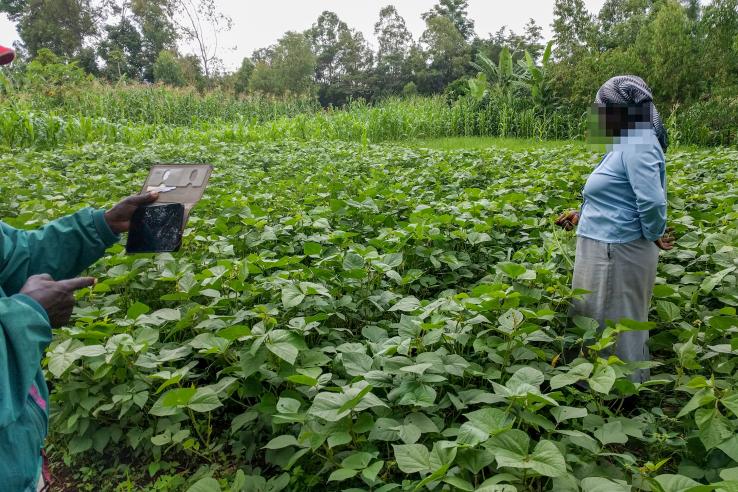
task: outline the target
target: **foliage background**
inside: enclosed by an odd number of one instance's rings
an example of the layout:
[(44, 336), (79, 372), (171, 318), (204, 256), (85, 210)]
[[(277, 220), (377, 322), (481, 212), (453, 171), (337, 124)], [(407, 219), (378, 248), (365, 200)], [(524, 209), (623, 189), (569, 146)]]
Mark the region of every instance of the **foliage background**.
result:
[[(501, 79), (487, 71), (488, 99), (464, 110), (504, 115), (529, 111), (539, 126), (550, 127), (553, 113), (564, 125), (546, 133), (559, 136), (569, 132), (565, 127), (579, 127), (599, 85), (614, 74), (631, 73), (642, 76), (650, 84), (663, 116), (670, 119), (676, 144), (731, 145), (735, 142), (735, 91), (738, 72), (738, 2), (734, 0), (607, 0), (598, 13), (587, 12), (582, 0), (554, 0), (553, 53), (548, 63), (542, 61), (545, 48), (541, 27), (531, 20), (521, 34), (502, 29), (483, 38), (476, 34), (464, 0), (443, 0), (423, 15), (427, 28), (419, 39), (413, 39), (403, 19), (391, 5), (381, 10), (376, 24), (377, 46), (374, 52), (361, 33), (347, 25), (334, 12), (325, 12), (304, 32), (288, 32), (274, 45), (257, 50), (232, 74), (219, 69), (216, 46), (207, 46), (202, 33), (179, 21), (176, 12), (186, 9), (204, 28), (217, 34), (231, 25), (219, 12), (213, 0), (160, 0), (145, 2), (116, 0), (102, 5), (84, 0), (2, 0), (0, 9), (16, 21), (24, 44), (19, 46), (25, 62), (35, 60), (45, 66), (70, 63), (99, 80), (118, 83), (154, 82), (179, 87), (191, 87), (206, 97), (239, 99), (265, 96), (314, 99), (323, 107), (342, 107), (359, 99), (375, 104), (389, 97), (444, 94), (452, 105), (460, 98), (470, 98), (469, 81), (478, 76), (481, 60), (490, 60), (489, 66), (506, 67), (508, 58), (513, 61), (510, 73)], [(40, 72), (23, 62), (4, 72), (16, 86), (28, 86), (22, 79), (37, 78)], [(177, 52), (177, 41), (183, 39), (201, 42), (202, 51), (192, 55)], [(48, 20), (62, 10), (69, 21), (50, 26)], [(475, 134), (508, 135), (504, 122), (502, 127)], [(543, 70), (539, 81), (534, 74), (533, 67)]]
[[(94, 289), (81, 295), (73, 323), (58, 332), (45, 363), (53, 386), (52, 455), (69, 484), (94, 490), (384, 490), (400, 489), (461, 490), (686, 490), (711, 482), (713, 489), (733, 490), (738, 460), (735, 407), (736, 256), (734, 168), (735, 151), (674, 151), (669, 158), (671, 222), (680, 237), (678, 249), (661, 259), (651, 324), (624, 322), (596, 337), (593, 320), (567, 318), (574, 236), (556, 230), (551, 221), (556, 211), (578, 204), (578, 192), (596, 157), (580, 146), (525, 150), (436, 151), (356, 143), (224, 142), (214, 131), (198, 142), (93, 143), (4, 153), (0, 164), (18, 192), (3, 195), (0, 211), (12, 226), (31, 227), (85, 204), (106, 205), (96, 190), (105, 186), (111, 196), (128, 194), (153, 162), (198, 161), (215, 163), (214, 182), (189, 223), (182, 254), (126, 256), (119, 245), (90, 271), (101, 280)], [(652, 328), (653, 381), (635, 386), (626, 377), (634, 367), (602, 354), (620, 330)]]

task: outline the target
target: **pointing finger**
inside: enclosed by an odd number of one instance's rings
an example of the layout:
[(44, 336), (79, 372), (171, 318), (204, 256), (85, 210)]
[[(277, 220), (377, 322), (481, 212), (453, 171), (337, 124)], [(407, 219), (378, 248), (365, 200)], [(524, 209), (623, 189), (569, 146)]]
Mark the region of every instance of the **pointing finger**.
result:
[(74, 279), (63, 280), (58, 282), (62, 287), (70, 291), (74, 291), (80, 289), (93, 286), (96, 283), (96, 279), (93, 277), (79, 277)]

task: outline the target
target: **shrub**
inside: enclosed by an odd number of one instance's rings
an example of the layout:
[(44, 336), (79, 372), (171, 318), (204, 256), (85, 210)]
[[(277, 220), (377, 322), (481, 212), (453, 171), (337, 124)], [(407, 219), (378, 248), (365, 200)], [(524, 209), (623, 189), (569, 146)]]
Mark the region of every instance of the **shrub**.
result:
[(159, 54), (153, 67), (154, 79), (157, 82), (161, 82), (165, 84), (176, 86), (181, 86), (185, 84), (184, 74), (182, 68), (175, 55), (171, 51), (165, 50)]

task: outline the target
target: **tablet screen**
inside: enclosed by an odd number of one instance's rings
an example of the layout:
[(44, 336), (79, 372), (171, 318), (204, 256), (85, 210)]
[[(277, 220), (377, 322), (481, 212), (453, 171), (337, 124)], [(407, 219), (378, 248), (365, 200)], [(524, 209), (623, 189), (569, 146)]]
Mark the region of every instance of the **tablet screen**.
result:
[(126, 247), (127, 253), (168, 252), (178, 251), (181, 245), (184, 222), (184, 205), (180, 203), (166, 203), (162, 204), (155, 204), (139, 207), (132, 216)]

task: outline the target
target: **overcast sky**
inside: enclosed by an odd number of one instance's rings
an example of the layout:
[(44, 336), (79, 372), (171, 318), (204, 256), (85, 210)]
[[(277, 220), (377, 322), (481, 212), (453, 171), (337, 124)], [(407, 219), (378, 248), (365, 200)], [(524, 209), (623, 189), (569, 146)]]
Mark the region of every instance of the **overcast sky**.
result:
[[(394, 4), (399, 12), (405, 19), (409, 29), (417, 40), (425, 27), (420, 15), (436, 4), (435, 0), (215, 0), (221, 10), (233, 19), (233, 30), (222, 35), (220, 44), (223, 48), (220, 54), (228, 70), (237, 69), (243, 57), (250, 56), (254, 50), (274, 43), (287, 30), (302, 31), (310, 27), (324, 9), (333, 11), (351, 27), (361, 30), (370, 43), (374, 43), (373, 27), (377, 20), (380, 9), (389, 4)], [(475, 22), (475, 30), (482, 38), (504, 26), (519, 32), (531, 16), (544, 28), (544, 35), (548, 38), (553, 17), (553, 0), (469, 0), (469, 15)], [(14, 27), (4, 14), (0, 14), (0, 44), (8, 45), (19, 38)], [(605, 0), (584, 0), (590, 11), (596, 13)]]

